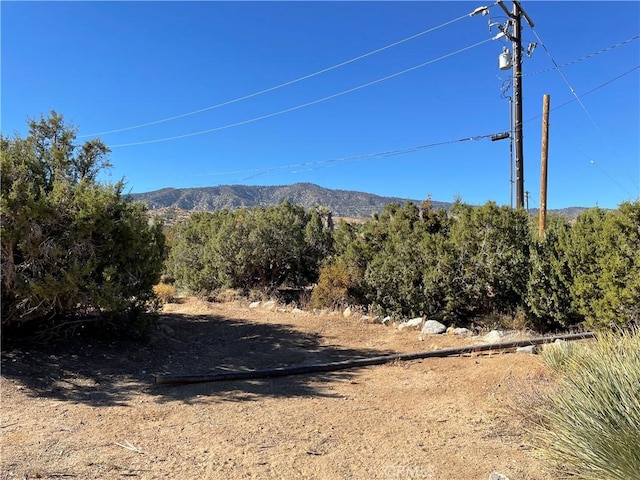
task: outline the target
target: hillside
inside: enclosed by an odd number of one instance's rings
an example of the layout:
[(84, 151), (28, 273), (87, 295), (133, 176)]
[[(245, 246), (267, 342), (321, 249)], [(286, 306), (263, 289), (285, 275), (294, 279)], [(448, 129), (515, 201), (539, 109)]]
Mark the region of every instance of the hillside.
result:
[[(246, 207), (277, 205), (287, 200), (307, 208), (315, 207), (319, 205), (328, 207), (336, 217), (367, 218), (373, 213), (381, 211), (385, 205), (396, 202), (403, 204), (407, 199), (392, 197), (385, 197), (362, 192), (327, 189), (311, 183), (299, 183), (285, 186), (254, 186), (236, 185), (195, 188), (167, 188), (150, 192), (131, 195), (134, 200), (146, 203), (150, 210), (160, 210), (213, 211), (226, 208), (231, 209)], [(451, 203), (433, 202), (436, 208), (448, 208)], [(420, 204), (423, 199), (412, 199), (413, 203)]]
[[(392, 203), (404, 204), (408, 199), (395, 197), (387, 197), (363, 192), (329, 189), (310, 183), (297, 183), (292, 185), (278, 186), (260, 186), (230, 185), (211, 187), (189, 188), (166, 188), (154, 191), (130, 195), (133, 200), (145, 203), (153, 214), (162, 217), (169, 226), (185, 218), (194, 211), (211, 211), (259, 206), (267, 207), (280, 204), (287, 199), (293, 203), (309, 209), (319, 205), (329, 208), (335, 217), (358, 219), (370, 218), (373, 213), (382, 211), (385, 205)], [(549, 211), (573, 220), (586, 208), (580, 206)], [(452, 203), (448, 202), (433, 201), (433, 207), (449, 209)], [(418, 206), (424, 199), (411, 199)], [(530, 209), (530, 214), (537, 216), (538, 209)]]

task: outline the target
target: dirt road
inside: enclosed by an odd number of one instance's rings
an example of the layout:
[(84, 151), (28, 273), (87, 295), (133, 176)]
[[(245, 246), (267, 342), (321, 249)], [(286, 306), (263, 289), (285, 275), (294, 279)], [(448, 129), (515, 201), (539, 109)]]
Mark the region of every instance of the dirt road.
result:
[(150, 341), (73, 341), (26, 353), (15, 344), (3, 345), (0, 432), (2, 436), (1, 478), (138, 479), (486, 479), (495, 470), (514, 480), (547, 479), (539, 462), (532, 458), (521, 421), (511, 408), (522, 401), (522, 393), (550, 385), (546, 373), (537, 356), (509, 354), (479, 355), (406, 362), (324, 374), (183, 386), (154, 386), (153, 373), (190, 373), (317, 363), (373, 355), (419, 351), (464, 345), (474, 341), (445, 335), (418, 340), (418, 331), (405, 331), (330, 314), (291, 313), (253, 309), (237, 303), (219, 304), (190, 300), (185, 303), (168, 305)]

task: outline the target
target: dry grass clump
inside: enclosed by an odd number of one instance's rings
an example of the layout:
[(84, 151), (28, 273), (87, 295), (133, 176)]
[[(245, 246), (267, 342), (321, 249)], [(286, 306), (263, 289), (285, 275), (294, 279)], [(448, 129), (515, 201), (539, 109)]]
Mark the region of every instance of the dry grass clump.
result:
[(334, 263), (326, 264), (320, 268), (320, 274), (318, 282), (312, 292), (309, 304), (310, 308), (337, 308), (349, 303), (349, 290), (353, 283), (354, 272), (345, 261), (339, 259)]
[(216, 302), (221, 303), (228, 303), (238, 301), (243, 298), (243, 292), (238, 289), (224, 289), (217, 292), (213, 295), (211, 299)]
[(153, 286), (153, 291), (156, 297), (164, 303), (172, 303), (175, 299), (176, 290), (174, 286), (170, 284), (164, 283), (160, 283)]
[(585, 345), (559, 344), (545, 350), (542, 357), (546, 364), (560, 376), (559, 387), (548, 394), (539, 408), (538, 423), (534, 433), (539, 453), (558, 467), (560, 472), (572, 478), (596, 480), (627, 480), (638, 477), (640, 470), (640, 331), (636, 330), (600, 334), (595, 342)]

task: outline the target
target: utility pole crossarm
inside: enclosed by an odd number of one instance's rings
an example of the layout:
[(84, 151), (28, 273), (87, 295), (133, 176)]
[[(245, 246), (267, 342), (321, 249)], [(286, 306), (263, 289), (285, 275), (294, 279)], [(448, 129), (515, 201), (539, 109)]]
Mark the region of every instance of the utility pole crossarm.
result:
[(522, 7), (519, 1), (515, 0), (513, 2), (513, 3), (518, 5), (518, 7), (520, 11), (527, 21), (531, 29), (532, 27), (532, 30), (535, 26), (534, 22), (531, 19), (526, 12)]
[(501, 0), (498, 0), (497, 3), (505, 12), (510, 18), (513, 18), (512, 14), (507, 8)]

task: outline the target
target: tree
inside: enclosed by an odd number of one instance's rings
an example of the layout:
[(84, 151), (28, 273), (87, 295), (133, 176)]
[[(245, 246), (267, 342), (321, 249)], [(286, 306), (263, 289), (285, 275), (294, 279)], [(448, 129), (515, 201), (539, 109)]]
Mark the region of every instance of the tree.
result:
[(640, 201), (622, 203), (616, 211), (611, 212), (606, 216), (603, 228), (603, 255), (600, 259), (601, 274), (599, 278), (599, 282), (603, 294), (601, 298), (594, 299), (594, 309), (596, 314), (597, 322), (602, 325), (640, 325)]
[(603, 298), (602, 286), (600, 281), (601, 273), (601, 264), (600, 259), (604, 257), (603, 230), (606, 211), (599, 208), (592, 208), (581, 213), (572, 227), (570, 234), (566, 237), (561, 237), (562, 247), (565, 253), (572, 280), (570, 287), (573, 309), (585, 319), (593, 323), (596, 319), (595, 300)]
[(471, 207), (458, 202), (453, 206), (451, 214), (453, 221), (448, 238), (448, 244), (441, 245), (442, 251), (437, 254), (445, 262), (441, 270), (449, 280), (446, 311), (447, 316), (454, 316), (463, 321), (478, 316), (495, 313), (513, 314), (517, 307), (523, 304), (529, 273), (529, 249), (530, 237), (526, 213), (506, 207), (499, 207), (491, 201), (481, 207)]
[(309, 214), (301, 207), (286, 201), (280, 205), (267, 208), (258, 207), (233, 211), (227, 210), (195, 215), (177, 227), (174, 233), (175, 242), (170, 255), (168, 264), (178, 283), (197, 294), (207, 294), (222, 288), (258, 289), (273, 290), (282, 286), (300, 287), (318, 279), (320, 261), (332, 252), (331, 222), (329, 212), (316, 211)]
[(68, 317), (109, 319), (109, 324), (128, 324), (145, 311), (153, 298), (152, 285), (156, 283), (161, 272), (164, 252), (164, 238), (159, 224), (150, 224), (144, 206), (127, 201), (122, 195), (123, 182), (105, 185), (97, 181), (98, 172), (110, 166), (107, 157), (109, 150), (100, 140), (91, 140), (79, 146), (75, 144), (76, 129), (66, 125), (61, 115), (53, 111), (49, 117), (30, 121), (28, 137), (0, 138), (2, 183), (0, 200), (2, 275), (2, 325), (24, 324), (39, 319), (59, 319)]
[(526, 304), (535, 328), (543, 330), (560, 326), (567, 326), (580, 320), (571, 306), (570, 288), (572, 279), (565, 252), (561, 246), (566, 243), (565, 239), (570, 235), (570, 225), (558, 221), (548, 226), (544, 238), (536, 239), (532, 242), (530, 262), (531, 270), (527, 286)]

